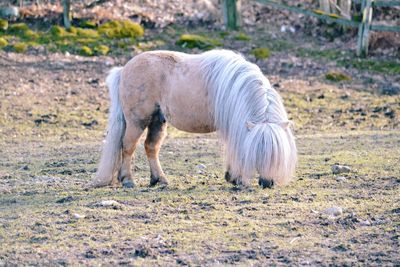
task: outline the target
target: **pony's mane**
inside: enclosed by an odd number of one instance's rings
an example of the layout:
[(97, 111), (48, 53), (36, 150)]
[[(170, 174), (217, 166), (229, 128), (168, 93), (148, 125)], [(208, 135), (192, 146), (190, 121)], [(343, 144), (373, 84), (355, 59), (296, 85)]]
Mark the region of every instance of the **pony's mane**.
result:
[(287, 183), (292, 175), (296, 162), (296, 151), (293, 137), (288, 126), (288, 118), (280, 97), (263, 74), (258, 66), (245, 60), (243, 56), (228, 50), (211, 50), (200, 55), (200, 67), (203, 73), (209, 95), (209, 100), (212, 108), (216, 128), (226, 144), (226, 159), (230, 169), (234, 175), (242, 175), (244, 179), (248, 179), (257, 171), (262, 175), (274, 179), (275, 183), (282, 184)]

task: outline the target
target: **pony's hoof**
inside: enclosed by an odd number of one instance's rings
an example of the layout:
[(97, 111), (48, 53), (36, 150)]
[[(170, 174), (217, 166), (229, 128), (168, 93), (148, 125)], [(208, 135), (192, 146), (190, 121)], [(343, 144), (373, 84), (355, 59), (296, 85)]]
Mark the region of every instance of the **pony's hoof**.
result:
[(272, 188), (274, 186), (274, 182), (273, 180), (261, 177), (259, 177), (259, 182), (258, 182), (259, 184), (263, 189), (268, 188)]
[(231, 180), (231, 176), (229, 172), (227, 171), (226, 170), (224, 177), (227, 182), (232, 183)]
[(124, 179), (122, 182), (122, 186), (125, 188), (134, 188), (134, 186), (135, 186), (133, 181), (128, 179)]
[(229, 171), (225, 172), (225, 180), (235, 186), (241, 186), (242, 184), (241, 177), (236, 178), (232, 177), (230, 173), (228, 172)]
[(151, 175), (150, 184), (151, 188), (152, 187), (158, 184), (162, 186), (167, 186), (168, 184), (168, 182), (165, 177), (162, 176), (158, 177)]

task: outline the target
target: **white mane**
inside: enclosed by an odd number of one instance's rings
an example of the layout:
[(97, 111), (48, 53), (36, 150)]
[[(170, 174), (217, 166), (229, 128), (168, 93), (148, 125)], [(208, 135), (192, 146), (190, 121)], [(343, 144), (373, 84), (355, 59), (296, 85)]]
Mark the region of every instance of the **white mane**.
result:
[(293, 174), (297, 159), (297, 154), (294, 139), (290, 129), (287, 114), (283, 106), (281, 98), (262, 73), (258, 66), (247, 61), (240, 55), (228, 50), (214, 50), (201, 54), (201, 68), (204, 75), (209, 93), (210, 101), (214, 113), (215, 125), (226, 145), (226, 160), (231, 173), (236, 176), (241, 176), (244, 183), (248, 183), (257, 171), (262, 177), (271, 179), (278, 184), (285, 184), (289, 182)]

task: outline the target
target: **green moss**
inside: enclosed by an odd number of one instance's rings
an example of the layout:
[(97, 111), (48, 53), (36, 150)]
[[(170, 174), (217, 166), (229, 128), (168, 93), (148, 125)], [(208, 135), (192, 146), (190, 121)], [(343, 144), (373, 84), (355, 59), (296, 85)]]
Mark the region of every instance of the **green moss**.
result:
[(7, 20), (1, 19), (0, 20), (0, 30), (7, 30), (9, 25)]
[(23, 33), (23, 37), (31, 40), (35, 40), (39, 38), (41, 36), (36, 32), (33, 31), (29, 29), (27, 30)]
[(16, 34), (20, 34), (25, 32), (29, 30), (29, 27), (24, 23), (15, 23), (17, 24), (13, 24), (9, 25), (8, 30), (11, 33)]
[(318, 9), (314, 9), (313, 12), (319, 15), (326, 15), (330, 17), (336, 19), (341, 17), (337, 14), (333, 13), (327, 13), (323, 11)]
[(246, 34), (242, 32), (241, 32), (235, 36), (234, 39), (236, 40), (243, 41), (247, 41), (251, 40), (251, 37)]
[(128, 20), (123, 20), (121, 21), (110, 21), (101, 25), (98, 29), (99, 33), (111, 39), (120, 38), (132, 38), (136, 39), (138, 37), (142, 37), (144, 34), (144, 30), (142, 26), (140, 24), (132, 22)]
[(18, 53), (22, 53), (26, 52), (27, 48), (28, 48), (27, 44), (23, 43), (15, 43), (12, 47), (14, 51)]
[(69, 37), (76, 35), (72, 32), (69, 32), (64, 28), (60, 26), (56, 25), (55, 25), (51, 27), (50, 32), (54, 39), (55, 38), (59, 38), (57, 39)]
[(223, 31), (219, 33), (219, 36), (222, 38), (224, 38), (230, 35), (231, 34), (227, 31)]
[(92, 21), (83, 21), (79, 23), (79, 26), (83, 28), (86, 28), (95, 29), (97, 26), (96, 22)]
[(97, 45), (99, 46), (95, 46), (94, 50), (96, 54), (103, 55), (107, 55), (110, 49), (108, 46), (104, 45)]
[(36, 47), (40, 46), (40, 44), (34, 41), (27, 41), (26, 44), (27, 46), (32, 47)]
[(91, 29), (89, 29), (77, 28), (77, 35), (81, 37), (90, 38), (99, 38), (100, 36), (98, 32), (98, 31)]
[(78, 28), (71, 26), (69, 30), (67, 31), (75, 35), (78, 33)]
[(80, 50), (80, 54), (86, 56), (92, 56), (93, 54), (93, 52), (91, 48), (87, 46), (82, 46)]
[(205, 49), (205, 50), (214, 48), (218, 46), (222, 46), (222, 43), (218, 40), (206, 37), (200, 35), (188, 34), (182, 34), (176, 43), (178, 45), (185, 48), (190, 48), (190, 49), (194, 48)]
[(350, 81), (351, 79), (351, 77), (345, 74), (344, 73), (331, 71), (331, 72), (326, 73), (325, 76), (326, 79), (335, 82), (346, 81)]
[(5, 39), (1, 37), (0, 38), (0, 47), (4, 47), (8, 45), (8, 41)]
[(254, 55), (257, 59), (265, 59), (269, 57), (270, 55), (270, 50), (267, 48), (255, 48), (250, 51), (250, 54)]

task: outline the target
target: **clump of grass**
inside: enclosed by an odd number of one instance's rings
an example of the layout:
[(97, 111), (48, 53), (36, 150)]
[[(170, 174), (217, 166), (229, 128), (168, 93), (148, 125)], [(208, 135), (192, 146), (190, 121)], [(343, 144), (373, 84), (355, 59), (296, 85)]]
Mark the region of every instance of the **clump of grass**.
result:
[(350, 81), (351, 79), (351, 77), (341, 72), (331, 71), (327, 73), (326, 72), (325, 77), (326, 79), (335, 82), (346, 81)]
[(9, 25), (7, 20), (1, 19), (0, 20), (0, 29), (5, 31), (6, 30), (7, 30)]
[(19, 42), (21, 43), (17, 43), (13, 44), (12, 48), (13, 48), (14, 51), (18, 53), (22, 53), (26, 52), (28, 47), (27, 44), (23, 43)]
[(93, 51), (90, 47), (86, 46), (82, 46), (80, 50), (80, 54), (86, 56), (91, 56), (93, 55)]
[(15, 23), (17, 24), (13, 24), (9, 25), (8, 30), (10, 33), (17, 34), (22, 34), (30, 29), (29, 28), (25, 23)]
[(4, 47), (8, 45), (8, 41), (4, 38), (0, 37), (0, 47)]
[(138, 23), (134, 23), (128, 20), (124, 20), (120, 21), (110, 21), (103, 24), (98, 28), (98, 32), (111, 39), (120, 38), (132, 38), (136, 39), (137, 37), (141, 37), (144, 35), (144, 31), (143, 27), (139, 24)]
[(96, 54), (103, 55), (107, 55), (110, 49), (108, 46), (104, 45), (99, 45), (94, 47), (94, 52), (95, 50)]
[(250, 54), (254, 55), (256, 58), (257, 59), (265, 59), (269, 57), (270, 57), (270, 50), (267, 48), (255, 48), (250, 51)]
[[(395, 61), (388, 61), (366, 60), (362, 60), (358, 59), (360, 60), (355, 60), (348, 62), (353, 67), (360, 70), (367, 70), (377, 72), (390, 74), (395, 75), (400, 75), (400, 63)], [(345, 62), (343, 62), (342, 65), (345, 65)]]
[(218, 40), (199, 35), (189, 34), (182, 34), (176, 43), (178, 45), (185, 48), (191, 48), (189, 49), (198, 48), (204, 50), (206, 50), (214, 48), (218, 46), (222, 46), (222, 43)]
[(244, 41), (250, 41), (251, 39), (251, 37), (246, 34), (242, 32), (238, 33), (234, 38), (235, 40)]

